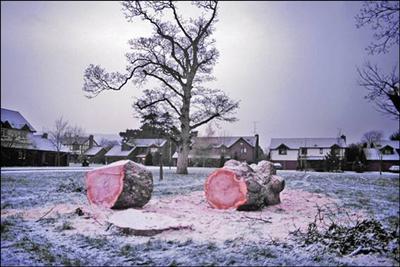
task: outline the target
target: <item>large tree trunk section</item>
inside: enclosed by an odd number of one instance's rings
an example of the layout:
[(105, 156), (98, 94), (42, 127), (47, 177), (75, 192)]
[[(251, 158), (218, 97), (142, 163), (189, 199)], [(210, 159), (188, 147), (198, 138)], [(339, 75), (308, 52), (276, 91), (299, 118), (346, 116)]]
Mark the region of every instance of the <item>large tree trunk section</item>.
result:
[(115, 212), (112, 216), (109, 217), (108, 222), (115, 226), (119, 231), (125, 234), (133, 235), (146, 236), (152, 236), (160, 233), (164, 231), (173, 230), (191, 229), (193, 227), (188, 223), (183, 222), (175, 219), (166, 215), (132, 209), (127, 209), (127, 210)]
[(239, 210), (257, 210), (267, 205), (272, 205), (280, 203), (280, 199), (279, 194), (284, 188), (285, 183), (283, 179), (277, 175), (272, 163), (267, 161), (262, 161), (257, 165), (250, 166), (246, 163), (242, 163), (235, 160), (230, 160), (225, 163), (223, 168), (218, 169), (208, 176), (205, 185), (205, 193), (208, 203), (214, 208), (221, 209), (236, 208)]
[(152, 173), (146, 170), (144, 166), (129, 160), (121, 160), (100, 168), (89, 171), (86, 175), (87, 196), (90, 203), (93, 204), (109, 208), (114, 208), (119, 209), (123, 208), (142, 207), (150, 200), (153, 189), (153, 180)]

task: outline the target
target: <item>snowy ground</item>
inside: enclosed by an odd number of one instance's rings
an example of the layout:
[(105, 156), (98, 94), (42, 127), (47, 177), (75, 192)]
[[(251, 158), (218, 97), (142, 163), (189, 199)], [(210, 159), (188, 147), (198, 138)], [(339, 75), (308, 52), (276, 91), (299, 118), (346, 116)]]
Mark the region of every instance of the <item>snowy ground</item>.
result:
[[(192, 225), (191, 229), (167, 231), (151, 237), (122, 235), (105, 223), (104, 218), (93, 216), (94, 212), (87, 202), (84, 186), (84, 174), (89, 169), (76, 166), (69, 168), (9, 168), (1, 170), (1, 265), (160, 265), (164, 266), (189, 265), (371, 265), (400, 265), (390, 254), (374, 254), (351, 256), (342, 256), (327, 251), (318, 244), (303, 246), (293, 238), (291, 232), (297, 229), (306, 229), (317, 213), (317, 206), (337, 208), (355, 217), (379, 219), (385, 227), (389, 228), (399, 221), (399, 175), (388, 173), (327, 173), (283, 171), (277, 173), (285, 178), (287, 188), (281, 193), (282, 203), (256, 212), (240, 212), (233, 210), (223, 211), (211, 209), (204, 198), (203, 193), (204, 179), (214, 170), (210, 168), (189, 168), (190, 175), (177, 175), (174, 168), (164, 167), (164, 181), (159, 181), (158, 168), (152, 167), (155, 185), (153, 197), (143, 210), (165, 214)], [(75, 212), (79, 207), (85, 214), (81, 217)]]

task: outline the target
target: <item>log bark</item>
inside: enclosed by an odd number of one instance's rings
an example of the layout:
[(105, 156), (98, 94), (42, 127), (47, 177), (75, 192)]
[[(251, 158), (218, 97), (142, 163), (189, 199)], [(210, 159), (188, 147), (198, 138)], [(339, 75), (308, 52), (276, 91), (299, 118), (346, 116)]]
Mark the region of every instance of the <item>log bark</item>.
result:
[(100, 168), (89, 171), (86, 175), (87, 196), (90, 203), (93, 204), (109, 208), (121, 209), (125, 208), (142, 207), (150, 200), (153, 189), (153, 180), (152, 173), (146, 170), (144, 166), (129, 160), (121, 160)]
[(219, 209), (237, 208), (239, 210), (257, 210), (267, 205), (272, 205), (280, 203), (280, 193), (284, 188), (285, 184), (284, 179), (276, 175), (276, 171), (272, 163), (267, 161), (262, 161), (257, 165), (253, 164), (251, 168), (247, 163), (242, 163), (235, 160), (230, 160), (225, 163), (223, 168), (218, 169), (209, 175), (205, 184), (205, 193), (207, 200), (212, 207)]

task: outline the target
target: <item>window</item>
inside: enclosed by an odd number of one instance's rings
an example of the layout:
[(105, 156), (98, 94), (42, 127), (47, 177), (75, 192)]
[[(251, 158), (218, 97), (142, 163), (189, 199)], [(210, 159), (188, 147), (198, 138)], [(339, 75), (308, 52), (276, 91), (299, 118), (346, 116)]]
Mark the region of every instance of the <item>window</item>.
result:
[(79, 150), (80, 148), (79, 144), (75, 143), (74, 143), (72, 147), (72, 150)]
[(150, 148), (150, 152), (152, 153), (156, 153), (158, 150), (159, 149), (155, 147), (151, 147), (153, 148)]
[(240, 148), (241, 146), (240, 151), (241, 154), (246, 154), (247, 152), (246, 146), (245, 148), (244, 145), (241, 141), (240, 143)]
[(23, 160), (27, 159), (26, 158), (26, 151), (20, 151), (22, 150), (18, 151), (18, 159)]
[(1, 128), (1, 136), (3, 137), (7, 136), (8, 132), (7, 133), (7, 129)]
[(287, 149), (285, 148), (279, 148), (279, 155), (287, 155)]
[(26, 133), (22, 131), (19, 132), (19, 136), (22, 140), (23, 139), (26, 137)]
[(320, 148), (319, 151), (320, 154), (323, 154), (323, 148)]
[(393, 150), (389, 147), (387, 147), (383, 149), (382, 152), (383, 155), (389, 155), (393, 154)]
[(307, 148), (301, 148), (301, 154), (303, 155), (307, 155)]

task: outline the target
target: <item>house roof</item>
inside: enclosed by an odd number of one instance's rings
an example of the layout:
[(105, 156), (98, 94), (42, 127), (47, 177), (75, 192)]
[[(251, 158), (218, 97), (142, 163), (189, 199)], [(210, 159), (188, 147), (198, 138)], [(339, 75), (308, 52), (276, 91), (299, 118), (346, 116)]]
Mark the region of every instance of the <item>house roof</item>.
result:
[(103, 148), (104, 150), (104, 148), (99, 146), (95, 146), (95, 147), (90, 148), (84, 152), (84, 155), (90, 156), (94, 156), (99, 153)]
[(276, 149), (282, 144), (286, 146), (290, 149), (299, 149), (300, 147), (309, 148), (328, 148), (334, 146), (332, 145), (336, 145), (343, 148), (347, 146), (345, 142), (342, 138), (271, 138), (270, 149)]
[[(42, 135), (36, 135), (30, 134), (29, 133), (28, 138), (31, 142), (31, 144), (26, 148), (28, 149), (35, 150), (46, 151), (57, 152), (57, 148), (56, 147), (50, 140), (46, 138), (42, 138)], [(68, 154), (69, 150), (67, 147), (63, 146), (61, 146), (60, 152), (64, 152)]]
[(133, 152), (135, 148), (136, 147), (134, 147), (129, 150), (122, 150), (122, 146), (120, 145), (115, 145), (104, 155), (108, 157), (117, 156), (127, 156)]
[(381, 154), (377, 148), (364, 148), (363, 151), (365, 156), (367, 160), (379, 160), (381, 159), (380, 157), (382, 156), (382, 161), (399, 161), (400, 159), (400, 157), (398, 152), (395, 148), (392, 155), (391, 153), (390, 155)]
[[(197, 155), (190, 152), (188, 156), (188, 158), (192, 159), (197, 158), (203, 158), (220, 159), (221, 157), (221, 155), (219, 154), (212, 153), (205, 155)], [(179, 153), (175, 152), (172, 157), (172, 158), (176, 159), (178, 158), (178, 154)], [(224, 155), (225, 159), (229, 159), (231, 157), (228, 155)]]
[(17, 111), (9, 110), (10, 109), (1, 108), (1, 122), (3, 123), (8, 122), (12, 128), (16, 129), (20, 129), (24, 127), (26, 125), (29, 129), (32, 132), (36, 132), (36, 131), (30, 123)]
[(225, 146), (228, 148), (235, 144), (239, 139), (242, 139), (250, 145), (250, 146), (255, 147), (256, 143), (256, 137), (254, 136), (235, 136), (237, 137), (230, 136), (227, 136), (223, 137), (194, 137), (192, 140), (192, 145), (195, 147), (204, 147), (211, 146), (215, 148), (220, 148), (221, 146)]
[(377, 141), (375, 145), (379, 148), (382, 148), (386, 146), (389, 146), (395, 149), (399, 149), (400, 147), (400, 141), (384, 140), (382, 140), (378, 142)]
[(75, 143), (79, 144), (83, 144), (90, 139), (88, 138), (90, 137), (74, 136), (69, 136), (67, 137), (63, 137), (62, 139), (62, 143), (65, 145), (71, 145)]
[(156, 139), (152, 138), (140, 139), (130, 138), (127, 142), (129, 145), (137, 147), (148, 147), (153, 146), (162, 147), (168, 141), (165, 139)]

